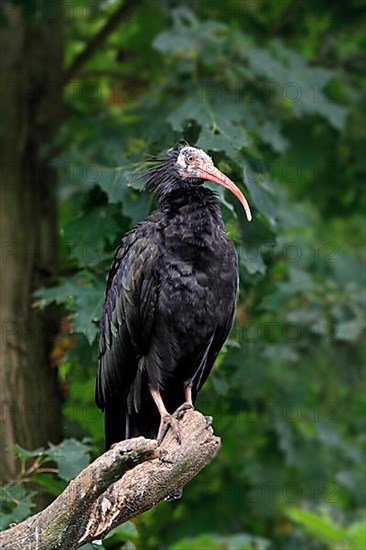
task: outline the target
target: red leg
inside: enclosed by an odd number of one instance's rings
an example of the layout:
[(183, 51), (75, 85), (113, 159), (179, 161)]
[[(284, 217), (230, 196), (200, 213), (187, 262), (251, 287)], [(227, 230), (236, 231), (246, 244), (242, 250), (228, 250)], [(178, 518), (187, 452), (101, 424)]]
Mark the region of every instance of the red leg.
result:
[(192, 387), (190, 386), (186, 386), (184, 390), (185, 398), (186, 403), (187, 403), (193, 407), (192, 396)]
[(162, 398), (159, 391), (155, 390), (150, 387), (150, 393), (158, 409), (161, 418), (160, 423), (157, 439), (159, 445), (160, 445), (170, 426), (179, 444), (181, 443), (181, 438), (178, 421), (182, 416), (187, 409), (193, 408), (192, 404), (188, 401), (179, 407), (173, 414), (169, 414), (166, 408)]

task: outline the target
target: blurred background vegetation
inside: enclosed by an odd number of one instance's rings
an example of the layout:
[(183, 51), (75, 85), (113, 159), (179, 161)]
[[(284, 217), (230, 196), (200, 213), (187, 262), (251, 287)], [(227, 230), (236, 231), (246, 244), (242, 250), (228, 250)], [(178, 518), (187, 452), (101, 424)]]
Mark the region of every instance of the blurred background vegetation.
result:
[[(132, 177), (134, 169), (149, 155), (170, 147), (183, 138), (208, 152), (223, 171), (244, 188), (255, 218), (249, 225), (235, 201), (222, 193), (222, 207), (228, 230), (238, 249), (241, 277), (238, 310), (232, 333), (199, 399), (198, 409), (213, 416), (215, 432), (222, 437), (222, 448), (216, 460), (185, 488), (183, 499), (173, 503), (163, 503), (111, 534), (103, 544), (107, 548), (234, 550), (262, 549), (289, 550), (359, 550), (366, 547), (363, 513), (365, 508), (364, 465), (364, 337), (365, 331), (363, 245), (364, 232), (365, 122), (363, 1), (313, 1), (162, 0), (85, 2), (77, 0), (63, 5), (40, 1), (8, 3), (2, 14), (2, 32), (8, 32), (14, 10), (22, 10), (21, 26), (32, 29), (50, 22), (63, 28), (62, 111), (56, 130), (37, 145), (35, 152), (57, 174), (49, 192), (55, 199), (57, 214), (52, 218), (58, 242), (53, 268), (32, 291), (32, 304), (47, 316), (51, 309), (59, 320), (48, 356), (49, 369), (58, 374), (62, 398), (46, 407), (62, 407), (61, 437), (44, 436), (35, 452), (15, 432), (16, 475), (9, 476), (2, 490), (2, 528), (33, 513), (40, 494), (56, 495), (88, 461), (103, 451), (102, 415), (94, 406), (94, 380), (97, 361), (96, 338), (107, 273), (119, 238), (154, 208), (152, 200)], [(59, 467), (58, 475), (46, 470), (51, 458)], [(25, 62), (32, 64), (32, 51), (24, 52)]]

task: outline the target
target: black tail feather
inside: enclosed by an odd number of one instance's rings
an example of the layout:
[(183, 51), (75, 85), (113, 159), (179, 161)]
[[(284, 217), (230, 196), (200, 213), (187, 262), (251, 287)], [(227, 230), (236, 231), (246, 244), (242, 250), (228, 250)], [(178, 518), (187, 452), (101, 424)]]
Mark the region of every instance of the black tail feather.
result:
[(120, 401), (113, 401), (106, 404), (104, 413), (105, 427), (105, 446), (107, 451), (113, 444), (126, 439), (129, 437), (128, 430), (128, 417), (126, 407), (122, 405)]

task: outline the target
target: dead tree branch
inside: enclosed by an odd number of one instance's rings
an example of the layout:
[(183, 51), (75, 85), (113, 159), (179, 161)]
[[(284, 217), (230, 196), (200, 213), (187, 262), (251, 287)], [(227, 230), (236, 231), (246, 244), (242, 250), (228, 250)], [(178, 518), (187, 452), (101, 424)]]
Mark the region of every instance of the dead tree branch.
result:
[(136, 1), (132, 0), (125, 0), (122, 6), (116, 10), (97, 34), (95, 35), (71, 64), (66, 71), (64, 81), (65, 85), (77, 76), (80, 70), (89, 60), (103, 45), (112, 32), (125, 20), (129, 17), (133, 10), (136, 9)]
[(103, 538), (113, 528), (147, 510), (182, 487), (213, 459), (219, 449), (220, 441), (208, 426), (206, 418), (196, 411), (188, 411), (180, 422), (182, 441), (180, 446), (169, 431), (160, 448), (154, 440), (148, 440), (141, 437), (118, 443), (81, 472), (55, 501), (43, 511), (0, 534), (0, 549), (5, 550), (39, 550), (62, 549), (73, 550), (92, 540)]

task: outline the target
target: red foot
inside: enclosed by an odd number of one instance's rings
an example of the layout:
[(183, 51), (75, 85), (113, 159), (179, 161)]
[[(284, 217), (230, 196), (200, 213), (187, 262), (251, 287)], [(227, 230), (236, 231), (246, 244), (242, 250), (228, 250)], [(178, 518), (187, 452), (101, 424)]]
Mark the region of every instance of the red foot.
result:
[(161, 419), (157, 440), (159, 445), (161, 444), (170, 426), (176, 439), (179, 444), (181, 444), (181, 436), (179, 426), (179, 420), (183, 419), (184, 413), (188, 410), (193, 409), (192, 405), (188, 403), (184, 403), (171, 415), (164, 415)]

